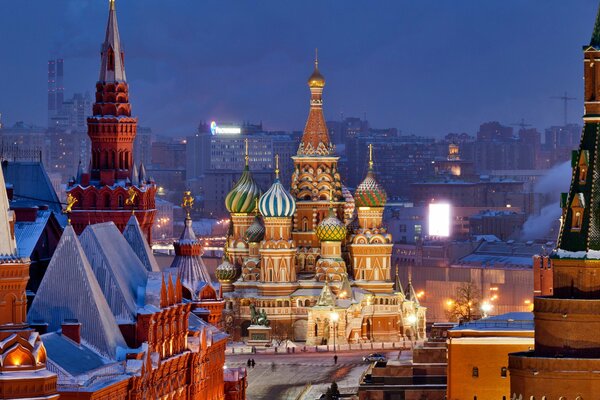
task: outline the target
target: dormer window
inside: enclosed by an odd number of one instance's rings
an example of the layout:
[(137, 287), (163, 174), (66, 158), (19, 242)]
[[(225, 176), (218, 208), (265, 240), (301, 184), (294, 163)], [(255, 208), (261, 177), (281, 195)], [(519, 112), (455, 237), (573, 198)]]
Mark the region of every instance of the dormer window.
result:
[(579, 180), (580, 184), (584, 184), (586, 180), (587, 176), (587, 168), (585, 167), (580, 167)]
[(585, 206), (585, 201), (584, 197), (582, 193), (576, 193), (571, 203), (571, 212), (572, 216), (571, 225), (571, 231), (580, 231), (582, 227), (583, 219), (583, 214)]

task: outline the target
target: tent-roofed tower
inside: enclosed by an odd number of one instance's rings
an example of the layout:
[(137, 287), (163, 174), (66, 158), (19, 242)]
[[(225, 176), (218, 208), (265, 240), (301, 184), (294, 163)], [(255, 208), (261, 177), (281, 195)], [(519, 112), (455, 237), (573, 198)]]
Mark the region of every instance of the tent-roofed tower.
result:
[(295, 197), (297, 205), (297, 211), (294, 219), (293, 236), (300, 249), (298, 257), (298, 263), (301, 271), (314, 272), (316, 259), (320, 250), (320, 244), (316, 232), (317, 225), (328, 216), (329, 202), (333, 201), (336, 215), (343, 220), (343, 201), (342, 186), (337, 166), (339, 157), (335, 156), (334, 147), (330, 141), (323, 113), (323, 89), (325, 85), (325, 80), (318, 67), (318, 58), (315, 58), (314, 70), (308, 80), (308, 85), (311, 93), (309, 114), (300, 144), (296, 155), (292, 157), (294, 165), (294, 171), (292, 176), (291, 193)]
[(553, 273), (553, 295), (549, 297), (538, 297), (534, 298), (535, 350), (530, 352), (515, 353), (508, 356), (511, 379), (511, 392), (518, 398), (577, 398), (584, 399), (597, 397), (600, 390), (600, 377), (596, 372), (600, 367), (600, 338), (597, 333), (600, 323), (600, 162), (598, 158), (600, 130), (600, 11), (589, 44), (583, 47), (584, 61), (584, 126), (579, 148), (572, 153), (572, 166), (573, 170), (569, 192), (561, 195), (562, 220), (557, 247), (550, 256)]
[[(129, 219), (129, 214), (125, 210), (135, 208), (138, 221), (149, 243), (151, 242), (151, 230), (155, 213), (155, 200), (156, 186), (153, 181), (144, 175), (137, 173), (133, 158), (133, 144), (137, 129), (137, 118), (132, 116), (124, 63), (125, 55), (120, 39), (116, 11), (115, 0), (110, 0), (108, 19), (104, 42), (101, 47), (101, 62), (92, 114), (87, 120), (88, 132), (91, 142), (91, 160), (90, 171), (78, 174), (78, 178), (69, 183), (68, 192), (77, 199), (71, 217), (73, 227), (78, 235), (90, 224), (113, 221), (122, 232)], [(133, 201), (131, 205), (126, 204), (129, 197)], [(133, 187), (133, 193), (128, 189)]]

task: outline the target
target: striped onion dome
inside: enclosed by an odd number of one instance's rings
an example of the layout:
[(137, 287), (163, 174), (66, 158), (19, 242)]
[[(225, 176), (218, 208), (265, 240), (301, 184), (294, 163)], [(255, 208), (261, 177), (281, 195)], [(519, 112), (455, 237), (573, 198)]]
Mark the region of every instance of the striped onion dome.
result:
[(239, 180), (225, 198), (225, 203), (227, 210), (231, 213), (250, 213), (254, 210), (255, 202), (261, 195), (261, 191), (258, 185), (253, 179), (247, 164)]
[(217, 267), (215, 271), (215, 275), (218, 281), (222, 283), (229, 283), (233, 282), (238, 278), (240, 270), (237, 267), (230, 263), (226, 256), (224, 257), (222, 263)]
[(260, 213), (265, 217), (285, 217), (290, 218), (294, 215), (296, 208), (296, 204), (294, 199), (292, 196), (284, 187), (280, 182), (278, 178), (276, 178), (273, 184), (267, 192), (260, 197), (259, 206)]
[(354, 196), (356, 207), (384, 207), (387, 199), (387, 195), (384, 188), (376, 181), (374, 172), (372, 168), (369, 168), (367, 175), (361, 184), (357, 188)]
[(321, 221), (318, 225), (316, 229), (316, 235), (320, 241), (341, 241), (345, 239), (347, 234), (347, 229), (345, 225), (336, 217), (331, 207), (330, 209), (328, 217)]
[(248, 242), (256, 243), (260, 242), (264, 239), (265, 233), (265, 228), (257, 214), (254, 219), (253, 223), (249, 226), (245, 233), (245, 237)]

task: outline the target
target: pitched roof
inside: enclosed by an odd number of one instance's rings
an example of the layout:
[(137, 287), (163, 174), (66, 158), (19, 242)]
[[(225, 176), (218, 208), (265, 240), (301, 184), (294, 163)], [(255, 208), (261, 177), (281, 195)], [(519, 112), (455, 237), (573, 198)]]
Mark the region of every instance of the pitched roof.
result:
[[(101, 82), (105, 82), (126, 81), (126, 77), (124, 65), (123, 53), (121, 47), (120, 38), (117, 21), (116, 8), (113, 0), (111, 0), (109, 4), (109, 14), (104, 44), (102, 44), (102, 56), (99, 80)], [(111, 59), (111, 50), (112, 52), (112, 59)]]
[(123, 235), (137, 256), (148, 271), (159, 272), (160, 269), (150, 247), (147, 242), (136, 217), (132, 214), (123, 232)]
[(139, 307), (144, 306), (144, 295), (148, 272), (126, 240), (113, 222), (88, 225), (81, 235), (80, 240), (82, 246), (113, 313), (118, 321), (134, 321)]
[(27, 162), (23, 161), (11, 162), (6, 161), (2, 163), (2, 169), (4, 173), (6, 181), (13, 185), (13, 196), (15, 200), (33, 200), (40, 204), (44, 204), (48, 205), (49, 209), (55, 212), (60, 223), (66, 222), (61, 216), (62, 206), (43, 165), (41, 162)]
[(116, 359), (118, 347), (126, 348), (127, 346), (90, 264), (72, 227), (67, 226), (51, 260), (28, 314), (28, 322), (41, 321), (48, 323), (49, 331), (58, 331), (65, 319), (76, 319), (82, 323), (81, 333), (82, 339), (100, 353), (112, 359)]
[[(15, 223), (15, 236), (17, 244), (17, 251), (19, 256), (30, 258), (36, 246), (50, 219), (56, 220), (53, 212), (49, 210), (41, 210), (37, 212), (37, 216), (35, 221), (21, 221)], [(54, 223), (58, 224), (58, 220)]]
[(326, 281), (319, 296), (316, 306), (325, 307), (335, 307), (335, 296), (332, 292), (329, 286), (329, 283)]

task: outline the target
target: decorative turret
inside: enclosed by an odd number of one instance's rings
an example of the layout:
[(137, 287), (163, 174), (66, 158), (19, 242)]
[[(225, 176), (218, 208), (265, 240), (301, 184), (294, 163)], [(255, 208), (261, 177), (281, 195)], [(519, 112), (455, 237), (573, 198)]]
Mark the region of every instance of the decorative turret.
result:
[(264, 239), (265, 233), (265, 228), (259, 216), (260, 215), (256, 215), (253, 222), (246, 231), (245, 236), (246, 240), (250, 243), (260, 243)]
[(223, 293), (232, 292), (234, 288), (232, 284), (237, 280), (240, 274), (240, 269), (238, 268), (229, 261), (226, 249), (228, 248), (225, 245), (222, 261), (218, 266), (215, 271), (215, 276), (221, 285)]
[(322, 221), (317, 227), (316, 232), (317, 236), (321, 242), (327, 241), (342, 242), (346, 237), (347, 231), (346, 227), (335, 215), (333, 208), (330, 208), (329, 216)]
[(383, 187), (376, 181), (373, 166), (373, 146), (369, 143), (369, 166), (367, 175), (361, 184), (357, 188), (355, 194), (355, 203), (358, 208), (358, 218), (361, 229), (373, 229), (381, 227), (383, 213), (383, 209), (386, 203), (387, 197), (386, 193)]
[(265, 227), (264, 239), (260, 242), (260, 279), (262, 283), (259, 289), (262, 295), (275, 295), (290, 294), (297, 287), (296, 278), (295, 256), (297, 249), (291, 233), (292, 221), (296, 208), (295, 200), (279, 181), (279, 156), (275, 155), (275, 181), (269, 190), (260, 197), (258, 208), (263, 216)]
[(319, 281), (327, 280), (338, 281), (342, 281), (347, 274), (346, 265), (342, 255), (341, 242), (346, 239), (347, 229), (343, 222), (338, 219), (333, 208), (333, 202), (330, 203), (329, 215), (317, 226), (316, 231), (317, 236), (321, 243), (321, 256), (317, 262), (316, 269), (315, 279)]

